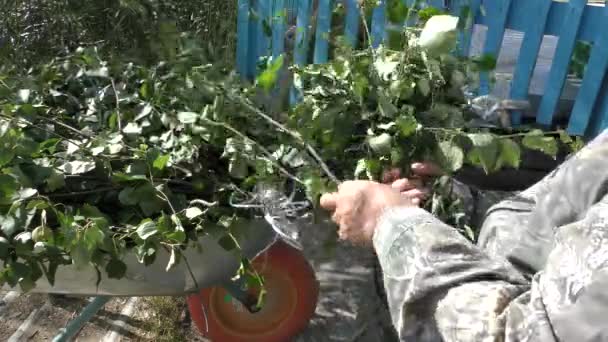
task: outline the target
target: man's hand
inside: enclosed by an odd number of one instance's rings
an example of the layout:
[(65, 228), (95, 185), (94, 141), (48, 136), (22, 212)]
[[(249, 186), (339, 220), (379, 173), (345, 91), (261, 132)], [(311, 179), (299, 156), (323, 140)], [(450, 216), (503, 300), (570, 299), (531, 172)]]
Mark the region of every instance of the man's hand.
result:
[(338, 234), (341, 239), (360, 244), (371, 244), (374, 232), (376, 228), (378, 219), (387, 208), (401, 206), (415, 206), (410, 198), (400, 193), (398, 189), (389, 185), (368, 181), (347, 181), (340, 185), (338, 192), (326, 194), (321, 197), (321, 206), (327, 210), (333, 212), (332, 220), (339, 225), (339, 229)]
[(408, 178), (400, 178), (402, 173), (397, 169), (391, 170), (385, 173), (384, 176), (383, 182), (390, 185), (399, 191), (404, 195), (410, 198), (415, 205), (419, 205), (430, 194), (430, 190), (425, 183), (431, 178), (439, 176), (444, 172), (436, 165), (432, 163), (415, 163), (411, 165), (412, 175)]

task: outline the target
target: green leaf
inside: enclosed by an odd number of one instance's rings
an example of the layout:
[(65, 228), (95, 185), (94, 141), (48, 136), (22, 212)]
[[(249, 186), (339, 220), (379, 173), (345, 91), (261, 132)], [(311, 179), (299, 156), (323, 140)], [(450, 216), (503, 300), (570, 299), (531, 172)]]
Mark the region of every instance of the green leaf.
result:
[(178, 120), (183, 124), (195, 124), (200, 116), (198, 113), (190, 112), (179, 112), (177, 115)]
[(189, 219), (193, 219), (199, 216), (203, 215), (203, 211), (200, 208), (196, 207), (191, 207), (185, 210), (185, 216)]
[(387, 8), (387, 18), (389, 22), (396, 24), (402, 24), (407, 16), (409, 11), (409, 9), (405, 3), (401, 0), (389, 0)]
[(522, 144), (526, 147), (533, 150), (537, 150), (542, 152), (550, 156), (555, 157), (558, 151), (558, 146), (556, 141), (553, 137), (545, 136), (541, 130), (536, 129), (526, 134), (523, 140), (522, 139)]
[(142, 127), (136, 123), (134, 122), (130, 122), (124, 127), (122, 132), (128, 135), (137, 135), (142, 133)]
[(491, 134), (483, 133), (476, 134), (467, 134), (474, 147), (469, 153), (468, 157), (470, 162), (474, 165), (482, 167), (486, 173), (494, 172), (499, 150), (499, 145), (495, 136)]
[(17, 195), (17, 199), (21, 200), (25, 200), (34, 196), (39, 192), (35, 189), (31, 188), (25, 188), (21, 190), (20, 190)]
[(418, 123), (414, 116), (408, 114), (404, 114), (397, 117), (396, 124), (402, 137), (409, 137), (417, 131)]
[(158, 233), (158, 230), (155, 222), (148, 219), (149, 220), (145, 220), (137, 227), (136, 231), (138, 235), (142, 240), (146, 240)]
[(159, 171), (160, 171), (164, 170), (167, 165), (167, 164), (170, 159), (170, 155), (160, 155), (154, 160), (153, 164), (153, 168)]
[(2, 231), (5, 236), (10, 237), (14, 234), (16, 233), (18, 228), (16, 219), (11, 215), (7, 215), (3, 217), (0, 217), (1, 218), (0, 225)]
[(53, 236), (53, 232), (49, 227), (45, 226), (39, 226), (32, 231), (32, 240), (35, 242), (45, 242), (50, 240)]
[(323, 178), (315, 174), (308, 174), (303, 180), (306, 191), (308, 198), (315, 202), (316, 202), (321, 195), (326, 192), (327, 188), (327, 181)]
[(391, 103), (387, 97), (382, 94), (380, 94), (379, 99), (379, 110), (381, 114), (385, 117), (393, 118), (396, 114), (398, 111), (397, 107)]
[(473, 62), (476, 66), (478, 71), (486, 72), (494, 70), (496, 68), (497, 60), (495, 56), (490, 54), (484, 54), (483, 56), (477, 57), (473, 59)]
[(383, 133), (379, 135), (372, 137), (368, 139), (368, 143), (371, 149), (376, 153), (380, 155), (386, 155), (390, 154), (392, 145), (392, 140), (393, 140), (391, 135), (387, 133)]
[(185, 242), (187, 237), (185, 232), (182, 228), (181, 230), (177, 230), (169, 233), (165, 235), (167, 239), (172, 240), (176, 242), (181, 243)]
[(357, 164), (354, 173), (354, 177), (358, 179), (361, 174), (367, 171), (367, 166), (366, 159), (359, 159), (357, 162)]
[(140, 197), (140, 202), (138, 203), (140, 208), (145, 216), (146, 217), (150, 217), (157, 214), (161, 212), (165, 206), (165, 202), (154, 194), (155, 195), (144, 197)]
[(26, 209), (38, 209), (38, 210), (42, 209), (46, 209), (49, 207), (49, 203), (44, 200), (40, 199), (39, 200), (35, 200), (29, 201), (28, 206), (27, 204)]
[(359, 178), (362, 173), (365, 173), (367, 180), (374, 180), (374, 175), (379, 171), (380, 167), (380, 163), (376, 160), (364, 159), (359, 159), (354, 174), (355, 178)]
[(118, 259), (112, 258), (107, 264), (105, 268), (105, 270), (109, 278), (114, 279), (120, 279), (124, 277), (126, 273), (127, 269), (127, 265), (122, 261)]
[(87, 173), (95, 169), (96, 165), (94, 161), (77, 160), (68, 162), (61, 166), (59, 169), (66, 174), (75, 175)]
[(122, 190), (119, 194), (119, 200), (121, 204), (129, 206), (130, 205), (135, 205), (137, 204), (139, 200), (134, 188), (130, 187), (127, 187)]
[(505, 165), (509, 167), (515, 168), (519, 168), (521, 160), (521, 149), (517, 143), (510, 139), (500, 139), (500, 151), (497, 168), (499, 168)]
[(229, 169), (228, 169), (230, 176), (231, 176), (237, 179), (243, 179), (247, 177), (248, 173), (248, 165), (245, 159), (240, 156), (235, 154), (231, 158), (229, 162)]
[(0, 237), (0, 260), (5, 260), (9, 254), (11, 246), (10, 245), (9, 241), (5, 238), (1, 236)]
[(438, 144), (438, 158), (441, 165), (442, 169), (452, 172), (456, 172), (462, 168), (464, 160), (464, 152), (459, 146), (454, 143), (450, 141), (443, 141)]
[(65, 177), (64, 175), (53, 170), (49, 177), (46, 180), (46, 184), (49, 191), (53, 192), (62, 188), (65, 187)]
[(72, 263), (75, 265), (76, 269), (82, 269), (89, 265), (91, 256), (87, 248), (82, 241), (78, 241), (72, 249), (70, 253), (70, 257), (72, 258)]
[(0, 192), (2, 192), (3, 197), (10, 198), (17, 190), (17, 181), (12, 177), (8, 175), (0, 175)]
[(272, 63), (259, 75), (257, 79), (257, 83), (267, 92), (271, 90), (275, 85), (279, 77), (280, 71), (282, 69), (284, 60), (284, 56), (280, 55), (276, 60), (272, 61)]
[(91, 251), (95, 249), (99, 246), (102, 245), (105, 237), (103, 231), (96, 226), (89, 226), (84, 233), (84, 242), (89, 250)]
[(421, 95), (422, 95), (425, 97), (429, 96), (431, 92), (431, 89), (430, 82), (428, 79), (424, 78), (422, 79), (420, 79), (417, 83), (417, 87)]
[(136, 182), (147, 181), (147, 176), (142, 174), (133, 174), (117, 173), (119, 172), (112, 174), (112, 180), (116, 182)]
[(0, 167), (2, 167), (10, 163), (13, 159), (15, 155), (15, 151), (11, 148), (0, 148)]

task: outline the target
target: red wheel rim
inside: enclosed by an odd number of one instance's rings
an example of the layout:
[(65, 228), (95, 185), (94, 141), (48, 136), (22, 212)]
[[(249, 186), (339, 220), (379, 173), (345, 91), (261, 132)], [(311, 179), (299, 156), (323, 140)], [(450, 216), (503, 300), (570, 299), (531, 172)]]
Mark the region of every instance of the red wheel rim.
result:
[(223, 288), (217, 287), (200, 290), (200, 294), (188, 296), (188, 304), (192, 319), (201, 334), (215, 342), (284, 342), (296, 335), (304, 329), (313, 315), (317, 304), (319, 286), (312, 268), (300, 251), (295, 249), (282, 241), (278, 241), (265, 252), (253, 260), (252, 266), (264, 277), (267, 292), (263, 309), (256, 313), (250, 313), (239, 303), (234, 299), (227, 301), (226, 292)]

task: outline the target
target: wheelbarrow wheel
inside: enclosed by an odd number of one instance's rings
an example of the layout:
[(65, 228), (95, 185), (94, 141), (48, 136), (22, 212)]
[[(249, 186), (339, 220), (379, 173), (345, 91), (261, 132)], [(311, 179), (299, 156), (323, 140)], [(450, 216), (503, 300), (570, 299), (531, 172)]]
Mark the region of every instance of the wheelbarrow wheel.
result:
[(200, 333), (213, 342), (283, 342), (288, 341), (304, 329), (313, 315), (316, 307), (319, 291), (319, 286), (312, 268), (300, 251), (279, 240), (265, 252), (253, 260), (252, 265), (264, 278), (265, 282), (266, 295), (263, 307), (257, 313), (251, 313), (241, 304), (236, 299), (232, 299), (222, 287), (215, 287), (201, 290), (199, 294), (189, 296), (187, 300), (191, 317)]

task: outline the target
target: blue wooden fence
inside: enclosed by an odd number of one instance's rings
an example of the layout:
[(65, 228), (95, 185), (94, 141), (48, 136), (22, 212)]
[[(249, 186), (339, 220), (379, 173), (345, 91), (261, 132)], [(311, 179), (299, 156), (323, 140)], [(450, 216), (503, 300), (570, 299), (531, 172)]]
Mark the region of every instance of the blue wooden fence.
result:
[[(439, 8), (447, 8), (455, 15), (459, 15), (465, 7), (472, 13), (474, 24), (488, 27), (482, 53), (498, 56), (506, 29), (523, 32), (524, 36), (511, 83), (510, 98), (515, 99), (526, 99), (542, 40), (544, 35), (558, 36), (559, 39), (545, 88), (536, 117), (537, 123), (548, 127), (554, 120), (554, 115), (568, 75), (568, 68), (577, 40), (591, 42), (593, 46), (589, 62), (571, 112), (567, 129), (570, 134), (593, 136), (608, 127), (608, 79), (605, 75), (608, 67), (608, 34), (604, 33), (603, 25), (608, 21), (608, 7), (587, 4), (587, 0), (570, 0), (566, 2), (556, 2), (549, 0), (427, 0), (426, 3)], [(313, 0), (239, 0), (237, 56), (237, 71), (249, 79), (255, 77), (257, 60), (264, 56), (277, 56), (284, 52), (284, 37), (289, 25), (296, 24), (295, 43), (293, 47), (294, 63), (301, 65), (308, 63), (323, 63), (328, 61), (328, 37), (331, 25), (332, 12), (337, 3), (341, 3), (345, 10), (344, 36), (356, 48), (360, 24), (360, 12), (356, 0), (318, 0), (316, 27), (309, 29), (311, 21)], [(373, 45), (378, 47), (386, 37), (386, 0), (380, 0), (372, 15), (370, 27)], [(468, 54), (471, 44), (471, 30), (460, 35), (459, 53)], [(487, 75), (481, 75), (480, 94), (487, 94), (490, 89)], [(314, 34), (315, 40), (312, 62), (309, 60), (308, 41)], [(521, 124), (521, 113), (513, 113), (513, 124)], [(402, 0), (408, 4), (415, 0)]]

